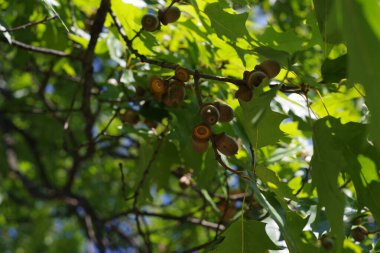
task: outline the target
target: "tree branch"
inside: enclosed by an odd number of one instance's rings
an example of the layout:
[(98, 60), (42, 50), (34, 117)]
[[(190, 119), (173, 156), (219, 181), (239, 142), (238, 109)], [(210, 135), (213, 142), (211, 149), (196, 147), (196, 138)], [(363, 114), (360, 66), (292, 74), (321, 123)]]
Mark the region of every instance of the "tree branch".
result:
[(29, 27), (34, 26), (45, 23), (49, 21), (57, 18), (57, 15), (53, 15), (55, 16), (48, 17), (48, 16), (43, 19), (39, 21), (27, 23), (19, 26), (7, 29), (2, 31), (3, 33), (6, 32), (10, 32), (19, 30), (28, 28)]
[[(67, 53), (57, 50), (53, 49), (45, 48), (29, 45), (19, 41), (12, 39), (12, 45), (19, 48), (29, 51), (44, 54), (59, 57), (65, 57), (70, 58), (74, 60), (78, 60), (79, 59), (78, 57), (71, 54)], [(0, 41), (4, 43), (9, 44), (7, 40), (2, 36), (0, 37)]]

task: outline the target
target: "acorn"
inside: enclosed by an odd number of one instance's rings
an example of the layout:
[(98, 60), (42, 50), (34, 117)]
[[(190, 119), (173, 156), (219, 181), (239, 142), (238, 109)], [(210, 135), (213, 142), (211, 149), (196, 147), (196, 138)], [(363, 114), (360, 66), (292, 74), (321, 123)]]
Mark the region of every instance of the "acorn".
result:
[(178, 66), (175, 70), (175, 76), (177, 80), (184, 82), (186, 82), (190, 80), (190, 76), (188, 70), (182, 67)]
[(192, 139), (192, 146), (195, 151), (199, 153), (203, 153), (207, 151), (209, 144), (209, 142), (207, 141), (204, 142), (196, 140), (197, 139)]
[(193, 128), (192, 136), (193, 140), (195, 140), (199, 142), (207, 142), (210, 138), (212, 133), (210, 127), (207, 125), (202, 123), (197, 125)]
[(334, 243), (334, 240), (326, 234), (325, 234), (320, 238), (321, 244), (326, 251), (331, 251), (333, 247)]
[(278, 75), (281, 69), (281, 67), (279, 63), (273, 60), (267, 60), (263, 62), (255, 67), (255, 69), (265, 72), (270, 79), (273, 78)]
[(214, 101), (214, 105), (218, 110), (220, 115), (219, 120), (219, 122), (230, 122), (234, 117), (234, 112), (232, 108), (227, 104), (216, 101), (215, 103)]
[(168, 89), (168, 85), (167, 82), (156, 76), (154, 76), (150, 78), (149, 84), (151, 91), (155, 94), (162, 94), (166, 93)]
[(134, 111), (130, 109), (128, 109), (123, 113), (121, 115), (121, 120), (125, 123), (127, 123), (133, 125), (139, 122), (139, 115)]
[(161, 9), (158, 12), (158, 17), (160, 21), (163, 25), (167, 25), (168, 23), (172, 23), (176, 21), (180, 18), (181, 14), (181, 12), (179, 8), (175, 6), (172, 6), (167, 8)]
[(227, 156), (231, 156), (235, 155), (238, 151), (239, 147), (237, 141), (232, 137), (224, 133), (219, 134), (215, 135), (215, 142), (217, 150), (221, 153)]
[(169, 87), (168, 90), (163, 99), (163, 102), (168, 106), (176, 106), (180, 105), (183, 101), (185, 97), (186, 93), (185, 86), (183, 82), (174, 80), (169, 83)]
[(252, 72), (251, 72), (248, 78), (247, 82), (247, 86), (251, 89), (260, 85), (264, 79), (268, 77), (267, 74), (262, 71), (254, 71)]
[(143, 29), (149, 32), (152, 32), (158, 29), (159, 27), (159, 20), (155, 15), (149, 14), (145, 14), (142, 18), (141, 22), (142, 26)]
[(201, 106), (200, 114), (201, 116), (203, 121), (208, 124), (211, 125), (213, 125), (217, 123), (220, 117), (220, 115), (219, 111), (214, 105), (210, 104), (205, 104)]
[(368, 232), (367, 228), (361, 225), (357, 226), (351, 230), (351, 235), (354, 239), (356, 241), (361, 242), (365, 240), (368, 234)]
[(240, 85), (238, 89), (235, 94), (235, 98), (236, 98), (242, 101), (247, 102), (251, 100), (253, 96), (253, 91), (246, 86), (244, 85)]
[(244, 71), (243, 74), (243, 79), (246, 83), (248, 80), (248, 78), (251, 73), (250, 71)]

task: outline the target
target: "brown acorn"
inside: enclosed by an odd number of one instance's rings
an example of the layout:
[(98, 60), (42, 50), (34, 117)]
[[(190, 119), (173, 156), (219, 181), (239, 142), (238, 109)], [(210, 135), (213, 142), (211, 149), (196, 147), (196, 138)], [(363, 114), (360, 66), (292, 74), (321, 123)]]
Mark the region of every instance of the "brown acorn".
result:
[(168, 23), (172, 23), (176, 21), (180, 18), (181, 14), (181, 12), (179, 8), (175, 6), (172, 6), (168, 8), (160, 9), (158, 12), (158, 17), (160, 21), (163, 25), (167, 25)]
[(202, 123), (197, 125), (193, 128), (192, 136), (193, 140), (195, 140), (199, 142), (207, 142), (210, 138), (212, 134), (210, 127), (207, 125)]
[(210, 125), (213, 125), (217, 123), (220, 117), (220, 115), (219, 111), (214, 105), (210, 104), (205, 104), (201, 107), (200, 114), (204, 122)]
[(134, 111), (130, 109), (128, 109), (123, 113), (121, 115), (121, 120), (125, 123), (131, 124), (133, 125), (139, 122), (139, 115)]
[(231, 156), (235, 155), (238, 151), (239, 147), (237, 142), (235, 139), (228, 135), (224, 133), (219, 134), (215, 135), (215, 142), (217, 150), (221, 153), (227, 156)]
[(243, 79), (246, 83), (251, 72), (249, 71), (244, 71), (243, 74)]
[(232, 108), (228, 105), (224, 103), (222, 103), (218, 101), (214, 102), (214, 104), (218, 110), (220, 115), (219, 120), (219, 122), (230, 122), (234, 117), (234, 112)]
[(174, 80), (169, 83), (169, 87), (168, 90), (163, 99), (163, 102), (168, 106), (176, 106), (180, 105), (183, 101), (185, 97), (186, 93), (185, 86), (183, 82)]
[(358, 226), (357, 226), (351, 230), (351, 235), (355, 241), (361, 242), (365, 240), (368, 234), (368, 232), (367, 228), (361, 225), (360, 225)]
[(326, 251), (331, 251), (334, 245), (334, 240), (330, 237), (328, 235), (324, 234), (323, 236), (322, 234), (321, 240), (320, 238), (321, 244)]
[(268, 77), (267, 74), (262, 71), (254, 71), (252, 72), (251, 72), (248, 78), (247, 82), (247, 86), (251, 89), (260, 85), (263, 80)]
[(238, 89), (235, 94), (235, 97), (240, 100), (246, 102), (250, 101), (252, 99), (253, 95), (253, 91), (246, 86), (244, 85), (240, 85)]
[(167, 82), (156, 76), (154, 76), (150, 78), (149, 84), (150, 88), (154, 95), (155, 94), (162, 94), (166, 93), (168, 89), (168, 85)]
[(142, 18), (141, 22), (142, 26), (143, 29), (149, 32), (152, 32), (157, 30), (159, 26), (159, 20), (155, 15), (149, 14), (145, 14)]
[(192, 139), (192, 146), (195, 151), (199, 153), (203, 153), (207, 151), (209, 144), (209, 142), (207, 141), (204, 142), (196, 140), (197, 139)]
[(278, 75), (281, 69), (281, 67), (279, 63), (273, 60), (267, 60), (263, 62), (255, 67), (255, 69), (261, 70), (261, 71), (265, 72), (270, 79), (273, 78)]
[(187, 69), (186, 69), (182, 67), (178, 66), (175, 70), (175, 76), (177, 80), (184, 82), (186, 82), (190, 80), (190, 75)]

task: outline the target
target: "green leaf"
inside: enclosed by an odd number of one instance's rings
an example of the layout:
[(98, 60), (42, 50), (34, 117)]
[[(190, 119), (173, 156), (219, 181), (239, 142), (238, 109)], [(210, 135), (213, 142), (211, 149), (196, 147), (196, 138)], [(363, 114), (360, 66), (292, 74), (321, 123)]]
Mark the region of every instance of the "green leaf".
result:
[(285, 51), (280, 50), (267, 46), (263, 46), (255, 48), (255, 51), (262, 56), (266, 58), (275, 60), (279, 62), (281, 66), (288, 66), (290, 59), (290, 54)]
[(339, 173), (342, 167), (346, 165), (346, 161), (342, 155), (339, 145), (335, 141), (334, 137), (335, 129), (331, 129), (332, 122), (337, 120), (331, 117), (327, 117), (315, 122), (313, 129), (313, 134), (314, 154), (311, 161), (313, 183), (316, 184), (320, 205), (326, 207), (326, 214), (330, 223), (332, 236), (335, 236), (336, 240), (334, 245), (334, 252), (340, 252), (343, 245), (344, 233), (344, 227), (343, 218), (345, 203), (345, 199), (344, 195), (340, 190), (337, 183)]
[(265, 183), (273, 193), (275, 193), (278, 198), (279, 199), (283, 199), (285, 198), (290, 199), (296, 201), (296, 197), (293, 195), (292, 190), (288, 187), (286, 183), (280, 181), (278, 177), (275, 172), (263, 166), (257, 166), (255, 170), (256, 172), (257, 177)]
[(338, 83), (343, 79), (347, 77), (347, 61), (348, 63), (347, 57), (348, 59), (347, 54), (346, 54), (332, 60), (328, 59), (327, 59), (323, 62), (321, 70), (323, 79), (324, 82), (331, 83)]
[(248, 17), (248, 13), (236, 14), (232, 14), (228, 12), (224, 11), (220, 3), (212, 3), (207, 5), (204, 11), (210, 19), (212, 27), (213, 27), (220, 38), (226, 37), (234, 41), (240, 37), (249, 36), (245, 24)]
[(329, 43), (333, 43), (336, 44), (342, 42), (342, 32), (340, 28), (340, 25), (338, 21), (337, 12), (339, 10), (336, 6), (337, 1), (333, 0), (313, 0), (315, 9), (316, 16), (318, 21), (318, 25), (322, 36), (324, 40)]
[(280, 130), (279, 125), (286, 117), (285, 115), (272, 111), (270, 107), (270, 103), (277, 93), (277, 89), (272, 89), (264, 93), (261, 89), (257, 89), (251, 101), (246, 103), (247, 102), (241, 102), (241, 107), (236, 110), (236, 114), (239, 121), (245, 130), (251, 143), (258, 148), (268, 145), (275, 144), (280, 138), (284, 136), (283, 132)]
[(261, 42), (274, 49), (280, 51), (284, 51), (292, 54), (293, 53), (297, 51), (300, 51), (303, 47), (303, 40), (299, 38), (296, 32), (292, 30), (284, 32), (279, 32), (275, 30), (272, 26), (268, 26), (264, 33), (259, 37), (260, 42)]
[(380, 86), (377, 84), (380, 79), (380, 72), (378, 68), (380, 65), (380, 58), (376, 56), (380, 55), (380, 36), (378, 25), (373, 23), (373, 19), (380, 17), (380, 8), (376, 1), (372, 0), (367, 2), (363, 1), (340, 1), (341, 12), (343, 17), (343, 27), (344, 37), (347, 42), (349, 59), (348, 68), (349, 72), (348, 77), (351, 83), (359, 82), (365, 87), (367, 95), (366, 98), (371, 114), (370, 135), (376, 145), (380, 145), (380, 131), (377, 130), (380, 128), (380, 109), (378, 95), (380, 92)]
[(265, 223), (253, 220), (239, 220), (234, 223), (221, 235), (225, 237), (222, 243), (218, 246), (214, 252), (223, 253), (239, 252), (244, 253), (263, 253), (267, 250), (275, 250), (279, 249), (271, 240), (266, 233), (265, 228), (266, 224)]

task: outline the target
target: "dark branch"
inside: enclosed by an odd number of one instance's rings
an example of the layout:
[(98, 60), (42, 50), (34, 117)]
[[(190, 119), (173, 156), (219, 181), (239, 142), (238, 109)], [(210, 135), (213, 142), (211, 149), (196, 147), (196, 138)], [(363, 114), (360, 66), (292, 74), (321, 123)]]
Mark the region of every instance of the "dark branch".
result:
[[(76, 60), (80, 59), (78, 57), (71, 54), (67, 53), (57, 50), (39, 47), (26, 44), (22, 42), (17, 41), (12, 39), (12, 45), (19, 48), (29, 51), (44, 54), (59, 57), (66, 57)], [(4, 43), (9, 44), (7, 40), (2, 36), (0, 37), (0, 41)]]

